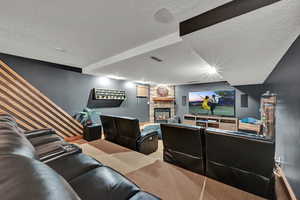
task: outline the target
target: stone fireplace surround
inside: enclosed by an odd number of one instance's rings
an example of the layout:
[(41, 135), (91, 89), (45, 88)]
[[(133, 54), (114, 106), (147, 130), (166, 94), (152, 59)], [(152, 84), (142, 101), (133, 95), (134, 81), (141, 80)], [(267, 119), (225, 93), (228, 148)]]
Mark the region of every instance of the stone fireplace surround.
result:
[[(151, 85), (150, 88), (150, 122), (153, 122), (154, 124), (154, 109), (157, 108), (170, 108), (170, 115), (172, 119), (175, 115), (175, 86), (167, 86), (155, 85)], [(154, 98), (161, 97), (157, 92), (157, 89), (160, 87), (164, 87), (168, 89), (168, 96), (165, 97), (174, 98), (174, 101), (154, 101)]]

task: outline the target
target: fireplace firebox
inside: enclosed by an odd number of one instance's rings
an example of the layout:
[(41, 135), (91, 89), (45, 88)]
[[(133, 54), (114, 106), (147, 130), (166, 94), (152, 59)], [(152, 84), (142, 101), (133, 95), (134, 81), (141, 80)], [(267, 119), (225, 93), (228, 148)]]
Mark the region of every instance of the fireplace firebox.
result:
[(168, 119), (170, 119), (171, 115), (171, 108), (154, 108), (154, 122), (157, 123), (167, 123)]

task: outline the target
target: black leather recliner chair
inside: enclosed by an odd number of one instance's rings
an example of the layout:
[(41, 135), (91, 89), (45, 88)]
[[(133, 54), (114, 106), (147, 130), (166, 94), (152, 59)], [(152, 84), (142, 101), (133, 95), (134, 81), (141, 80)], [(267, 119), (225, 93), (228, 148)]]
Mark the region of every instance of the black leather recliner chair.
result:
[(224, 183), (272, 200), (274, 192), (274, 188), (273, 169), (275, 165), (274, 159), (275, 153), (275, 145), (274, 141), (270, 141), (251, 134), (230, 132), (231, 131), (223, 131), (219, 129), (207, 129), (205, 136), (206, 138), (206, 175), (209, 177)]
[(121, 117), (104, 115), (100, 115), (103, 128), (105, 139), (120, 145), (128, 148), (145, 154), (149, 154), (157, 151), (158, 145), (158, 135), (157, 131), (152, 130), (140, 132), (139, 121), (135, 118)]
[(171, 163), (200, 174), (205, 174), (205, 151), (204, 144), (205, 146), (204, 133), (204, 129), (196, 126), (185, 125), (181, 124), (161, 124), (162, 137), (163, 141), (164, 149), (163, 157), (164, 161)]
[[(28, 138), (30, 135), (35, 137), (43, 136), (42, 131), (46, 135), (52, 134), (44, 130), (28, 133), (27, 137), (22, 130), (18, 127), (14, 120), (6, 115), (0, 114), (0, 172), (1, 176), (0, 181), (0, 188), (1, 200), (37, 199), (40, 200), (93, 200), (97, 199), (114, 200), (159, 200), (159, 198), (143, 191), (136, 185), (116, 171), (104, 165), (90, 157), (82, 153), (77, 152), (72, 154), (64, 154), (64, 156), (59, 156), (45, 163), (40, 161), (38, 153)], [(41, 144), (40, 140), (37, 145), (43, 145), (46, 143)], [(49, 142), (48, 138), (46, 141)]]

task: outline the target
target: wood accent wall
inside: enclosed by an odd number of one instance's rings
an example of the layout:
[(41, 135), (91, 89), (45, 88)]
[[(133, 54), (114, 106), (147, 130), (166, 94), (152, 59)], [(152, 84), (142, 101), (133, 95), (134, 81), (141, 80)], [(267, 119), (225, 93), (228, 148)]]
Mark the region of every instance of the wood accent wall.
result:
[(58, 134), (65, 138), (76, 138), (81, 135), (82, 135), (83, 129), (82, 125), (71, 117), (70, 115), (63, 110), (42, 93), (14, 71), (10, 67), (0, 60), (0, 111), (8, 113), (14, 116), (22, 129), (27, 130), (32, 130), (46, 128), (52, 128), (56, 130)]

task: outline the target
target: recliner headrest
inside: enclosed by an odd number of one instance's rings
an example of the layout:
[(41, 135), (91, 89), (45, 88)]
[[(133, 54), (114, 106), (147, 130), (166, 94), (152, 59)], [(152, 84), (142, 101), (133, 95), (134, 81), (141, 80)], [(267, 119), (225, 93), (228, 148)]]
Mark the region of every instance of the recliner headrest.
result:
[(18, 131), (23, 133), (23, 131), (18, 125), (16, 120), (12, 115), (5, 113), (0, 113), (0, 126), (2, 122), (3, 123), (8, 124), (18, 129)]
[(38, 159), (38, 157), (34, 148), (32, 145), (22, 132), (20, 131), (18, 127), (12, 124), (12, 121), (8, 121), (6, 122), (0, 117), (1, 120), (0, 125), (0, 155), (20, 155), (31, 158)]

